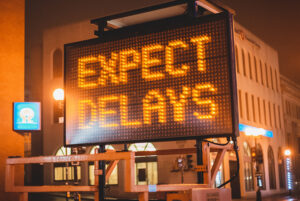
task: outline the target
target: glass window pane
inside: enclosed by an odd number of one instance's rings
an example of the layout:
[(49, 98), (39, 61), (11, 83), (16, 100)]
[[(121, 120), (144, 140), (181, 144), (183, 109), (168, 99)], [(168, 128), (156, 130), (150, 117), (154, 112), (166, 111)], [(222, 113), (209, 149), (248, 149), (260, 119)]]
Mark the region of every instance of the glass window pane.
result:
[(90, 185), (94, 185), (95, 183), (94, 169), (94, 165), (89, 165), (89, 183)]

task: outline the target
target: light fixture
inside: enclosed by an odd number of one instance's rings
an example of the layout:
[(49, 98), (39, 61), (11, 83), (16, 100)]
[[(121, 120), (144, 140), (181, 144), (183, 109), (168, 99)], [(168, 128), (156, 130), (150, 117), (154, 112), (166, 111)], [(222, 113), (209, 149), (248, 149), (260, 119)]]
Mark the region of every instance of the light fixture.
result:
[(284, 151), (284, 155), (287, 156), (291, 156), (291, 150), (290, 149), (287, 149)]
[(58, 88), (54, 90), (53, 94), (53, 98), (56, 100), (64, 100), (64, 90), (60, 88)]

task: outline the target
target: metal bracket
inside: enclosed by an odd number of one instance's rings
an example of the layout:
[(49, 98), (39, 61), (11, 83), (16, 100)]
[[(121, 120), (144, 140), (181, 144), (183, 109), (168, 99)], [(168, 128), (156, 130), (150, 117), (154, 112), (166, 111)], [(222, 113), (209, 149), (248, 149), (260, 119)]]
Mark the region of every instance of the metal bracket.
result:
[(195, 167), (195, 171), (198, 172), (208, 172), (208, 168), (207, 165), (199, 165)]

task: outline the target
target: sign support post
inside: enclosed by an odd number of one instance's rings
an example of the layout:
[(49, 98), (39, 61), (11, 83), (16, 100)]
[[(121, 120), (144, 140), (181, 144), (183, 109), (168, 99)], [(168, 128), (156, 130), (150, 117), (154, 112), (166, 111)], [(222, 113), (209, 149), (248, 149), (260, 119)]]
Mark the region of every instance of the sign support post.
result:
[[(105, 174), (106, 176), (105, 169), (105, 162), (104, 160), (100, 160), (99, 163), (99, 169), (102, 170), (102, 174), (100, 175), (99, 176), (99, 184), (98, 188), (99, 194), (98, 201), (104, 201), (105, 199), (105, 189), (104, 191), (105, 185)], [(105, 145), (99, 145), (99, 153), (104, 153), (105, 151)]]
[[(196, 146), (197, 166), (203, 165), (203, 156), (202, 147), (202, 143), (201, 139), (197, 138), (196, 141)], [(202, 184), (204, 183), (203, 172), (199, 171), (197, 173), (197, 182), (198, 184)]]

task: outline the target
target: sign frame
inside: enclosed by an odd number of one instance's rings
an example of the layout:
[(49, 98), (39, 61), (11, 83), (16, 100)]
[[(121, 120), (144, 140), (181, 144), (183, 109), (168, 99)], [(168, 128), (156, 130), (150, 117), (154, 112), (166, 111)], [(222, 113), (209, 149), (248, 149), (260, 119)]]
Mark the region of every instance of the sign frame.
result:
[[(13, 110), (12, 117), (12, 130), (15, 132), (25, 133), (26, 132), (34, 132), (41, 131), (42, 129), (42, 112), (41, 108), (42, 110), (41, 102), (13, 102), (12, 105), (12, 112)], [(15, 104), (18, 103), (29, 103), (38, 104), (39, 110), (39, 120), (38, 118), (39, 124), (39, 129), (25, 129), (27, 130), (21, 129), (15, 129)]]
[[(67, 60), (66, 51), (67, 48), (72, 46), (89, 45), (124, 39), (131, 37), (143, 35), (160, 32), (169, 29), (173, 29), (196, 24), (203, 23), (215, 20), (222, 18), (226, 18), (226, 24), (228, 55), (229, 80), (228, 80), (230, 89), (232, 124), (232, 133), (228, 133), (206, 136), (202, 135), (198, 136), (188, 136), (169, 138), (145, 140), (136, 140), (105, 142), (100, 142), (71, 144), (67, 144), (66, 141), (67, 130), (66, 125), (67, 120), (66, 111), (66, 104), (67, 98), (64, 99), (64, 114), (65, 118), (64, 125), (64, 146), (84, 146), (104, 144), (118, 144), (142, 142), (148, 141), (146, 142), (170, 141), (177, 140), (198, 139), (202, 139), (216, 137), (216, 138), (225, 137), (235, 137), (239, 136), (239, 132), (238, 125), (239, 127), (238, 113), (237, 90), (236, 77), (235, 62), (234, 47), (233, 24), (233, 17), (231, 13), (226, 11), (221, 13), (209, 15), (197, 18), (191, 17), (186, 15), (182, 15), (158, 20), (135, 25), (125, 27), (117, 29), (102, 32), (102, 37), (72, 43), (64, 44), (64, 85), (65, 91), (66, 89), (66, 80), (67, 76), (66, 63)], [(66, 91), (66, 95), (68, 92)]]

